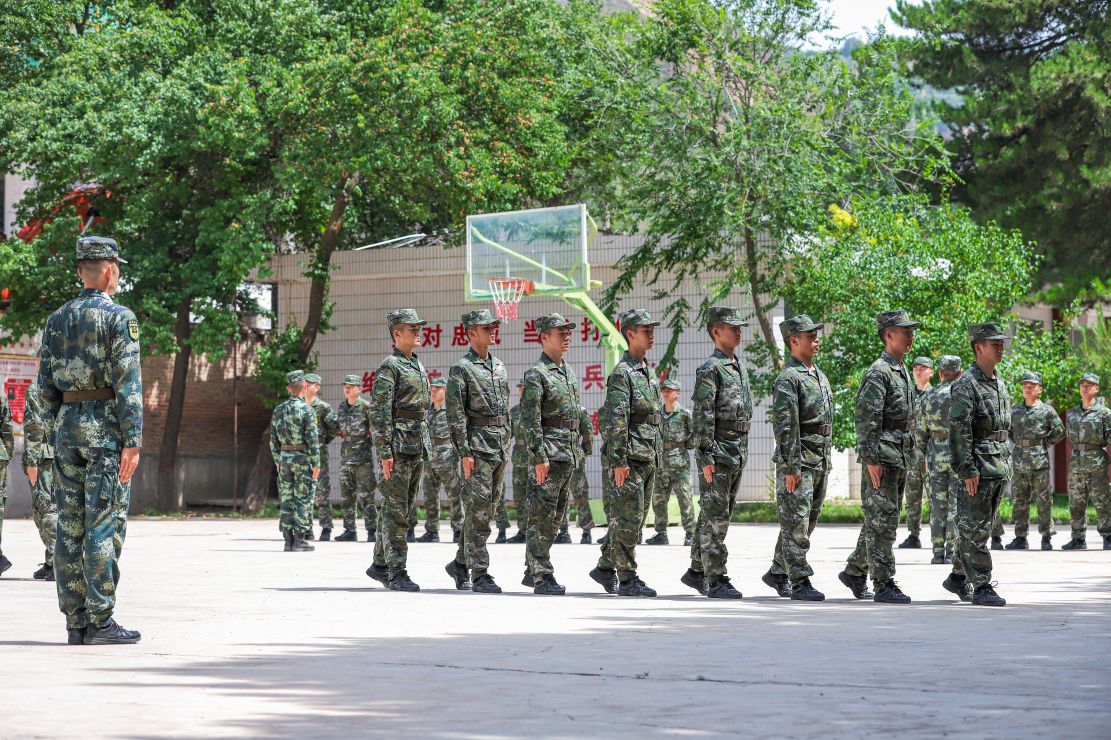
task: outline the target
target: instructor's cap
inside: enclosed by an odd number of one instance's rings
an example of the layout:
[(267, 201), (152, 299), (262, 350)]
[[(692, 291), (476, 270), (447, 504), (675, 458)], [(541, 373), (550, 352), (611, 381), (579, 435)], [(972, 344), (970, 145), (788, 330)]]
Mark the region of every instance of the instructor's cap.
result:
[(388, 327), (391, 329), (400, 324), (407, 324), (421, 326), (425, 325), (427, 322), (420, 319), (415, 309), (399, 309), (388, 313), (387, 316)]
[(720, 323), (725, 323), (729, 325), (743, 327), (749, 324), (741, 318), (741, 313), (740, 308), (724, 306), (711, 306), (707, 312), (707, 324)]
[(934, 364), (932, 359), (928, 357), (922, 356), (918, 356), (912, 363), (912, 367), (917, 366), (922, 366), (930, 369), (934, 369)]
[(305, 379), (305, 373), (301, 370), (295, 370), (287, 373), (285, 377), (287, 385), (306, 380)]
[(968, 327), (969, 341), (974, 343), (980, 341), (1003, 340), (1011, 338), (1004, 334), (1001, 324), (994, 322), (986, 322), (988, 323), (973, 324)]
[(320, 375), (316, 373), (305, 373), (304, 376), (304, 381), (309, 383), (320, 384), (322, 383), (322, 379)]
[(575, 328), (576, 324), (567, 320), (560, 313), (551, 313), (536, 319), (536, 328), (538, 333), (543, 333), (555, 329), (570, 329)]
[(430, 387), (447, 387), (447, 381), (442, 377), (435, 377), (430, 380)]
[[(960, 357), (955, 355), (943, 355), (939, 360), (939, 369), (943, 372), (956, 372), (961, 370), (962, 362)], [(915, 364), (921, 364), (916, 360)]]
[(618, 323), (622, 330), (633, 328), (640, 326), (657, 326), (661, 323), (653, 319), (651, 315), (647, 310), (641, 309), (633, 309), (622, 312), (618, 316)]
[(1020, 383), (1024, 383), (1028, 382), (1042, 385), (1042, 377), (1040, 373), (1033, 371), (1025, 371), (1020, 378)]
[(891, 327), (916, 328), (921, 326), (920, 322), (913, 321), (905, 309), (897, 309), (897, 310), (882, 312), (876, 315), (877, 329), (882, 330)]
[(1096, 373), (1087, 372), (1082, 374), (1080, 378), (1080, 382), (1088, 382), (1093, 384), (1097, 386), (1101, 386), (1100, 378)]
[(76, 260), (98, 260), (105, 259), (114, 260), (123, 264), (128, 263), (119, 256), (119, 250), (117, 242), (111, 238), (95, 236), (79, 237), (76, 246)]
[(681, 391), (681, 385), (679, 381), (675, 379), (669, 378), (663, 382), (662, 386), (664, 389), (677, 391)]
[(807, 314), (800, 314), (785, 319), (779, 323), (779, 328), (785, 343), (790, 336), (800, 333), (822, 329), (825, 324), (814, 322)]
[(489, 308), (484, 308), (467, 312), (462, 317), (462, 322), (465, 328), (487, 325), (500, 325), (501, 320), (494, 317)]

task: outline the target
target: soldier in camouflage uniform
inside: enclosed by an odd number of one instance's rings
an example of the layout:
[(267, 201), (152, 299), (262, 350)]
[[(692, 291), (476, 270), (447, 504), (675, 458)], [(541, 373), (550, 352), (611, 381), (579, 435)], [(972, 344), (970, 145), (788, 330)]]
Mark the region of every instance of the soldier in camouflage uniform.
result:
[(118, 289), (121, 261), (116, 241), (100, 237), (83, 237), (77, 240), (78, 275), (85, 286), (78, 296), (51, 314), (43, 333), (38, 380), (46, 416), (55, 420), (55, 496), (59, 516), (54, 564), (60, 609), (66, 616), (69, 644), (115, 644), (139, 642), (140, 633), (122, 628), (112, 618), (120, 572), (118, 563), (125, 538), (131, 479), (138, 465), (142, 438), (143, 405), (138, 321), (132, 311), (111, 301)]
[(949, 412), (952, 384), (961, 374), (961, 359), (954, 355), (943, 355), (939, 361), (941, 382), (929, 391), (919, 400), (916, 412), (915, 441), (919, 451), (925, 457), (927, 468), (927, 488), (929, 492), (931, 539), (933, 553), (932, 564), (954, 564), (953, 555), (955, 549), (957, 497), (963, 489), (963, 484), (952, 472), (949, 455)]
[(914, 343), (914, 330), (921, 325), (911, 320), (906, 311), (901, 309), (880, 313), (876, 318), (879, 336), (886, 348), (865, 374), (856, 397), (855, 418), (858, 457), (862, 465), (862, 505), (864, 521), (857, 544), (839, 578), (858, 599), (869, 597), (866, 585), (867, 574), (871, 570), (875, 591), (872, 597), (878, 603), (910, 604), (910, 598), (900, 590), (894, 580), (895, 562), (892, 548), (897, 530), (907, 472), (914, 459), (914, 442), (911, 432), (913, 393), (904, 358)]
[[(907, 473), (907, 479), (904, 493), (908, 534), (907, 538), (899, 544), (899, 548), (921, 549), (920, 535), (923, 495), (926, 477), (924, 456), (916, 444), (914, 451), (914, 457)], [(933, 376), (934, 364), (929, 357), (919, 356), (913, 361), (911, 370), (915, 386), (912, 392), (912, 411), (916, 410), (922, 398), (931, 388), (930, 382)], [(912, 421), (912, 435), (916, 425)]]
[(609, 519), (606, 544), (602, 546), (600, 559), (589, 575), (608, 592), (624, 596), (653, 597), (658, 594), (638, 577), (635, 551), (654, 487), (661, 451), (660, 429), (662, 405), (659, 382), (645, 358), (654, 345), (655, 327), (659, 325), (646, 310), (636, 309), (620, 313), (618, 323), (629, 347), (607, 379), (605, 400), (599, 414), (599, 426), (602, 436), (602, 469), (603, 495), (608, 501)]
[[(447, 495), (451, 511), (451, 525), (454, 533), (462, 532), (462, 484), (459, 459), (453, 441), (446, 403), (446, 397), (448, 382), (443, 377), (430, 380), (432, 407), (428, 414), (428, 424), (430, 443), (424, 474), (424, 497), (426, 513), (426, 531), (416, 542), (439, 542), (440, 492), (441, 486)], [(453, 542), (460, 543), (461, 537), (453, 536)], [(415, 515), (410, 520), (411, 525), (415, 520)]]
[(470, 344), (468, 352), (450, 368), (447, 407), (453, 441), (462, 467), (464, 499), (464, 528), (456, 558), (445, 567), (460, 590), (468, 583), (467, 570), (469, 564), (471, 590), (477, 593), (501, 593), (501, 589), (489, 573), (489, 557), (487, 543), (497, 502), (504, 497), (504, 475), (509, 459), (512, 436), (509, 417), (510, 399), (508, 377), (504, 364), (488, 351), (495, 341), (500, 322), (489, 309), (479, 309), (465, 313), (461, 319)]
[(576, 325), (555, 312), (541, 317), (535, 321), (543, 350), (539, 360), (525, 372), (521, 409), (521, 424), (525, 432), (529, 471), (528, 513), (525, 560), (528, 571), (522, 583), (533, 587), (537, 595), (563, 595), (566, 589), (556, 581), (549, 553), (568, 506), (571, 480), (582, 453), (578, 433), (581, 404), (578, 380), (571, 367), (563, 359), (569, 347), (571, 331)]
[(299, 370), (286, 373), (287, 389), (291, 396), (276, 407), (271, 419), (270, 450), (277, 466), (280, 509), (279, 525), (285, 541), (284, 551), (313, 551), (314, 547), (305, 541), (312, 525), (313, 484), (320, 474), (320, 445), (317, 417), (303, 395), (306, 387), (305, 374)]
[(1029, 508), (1031, 500), (1036, 497), (1038, 506), (1038, 521), (1042, 550), (1053, 550), (1051, 539), (1055, 532), (1052, 515), (1052, 492), (1048, 450), (1062, 440), (1065, 434), (1064, 426), (1055, 409), (1039, 399), (1042, 392), (1042, 378), (1038, 372), (1024, 372), (1020, 379), (1025, 402), (1014, 407), (1011, 418), (1013, 476), (1012, 480), (1013, 516), (1015, 527), (1015, 538), (1005, 549), (1028, 549)]
[[(7, 484), (8, 466), (14, 451), (14, 429), (11, 411), (5, 393), (0, 393), (0, 535), (2, 530), (7, 493)], [(11, 561), (0, 552), (0, 574), (13, 567)]]
[(383, 360), (376, 372), (371, 401), (373, 411), (372, 430), (382, 474), (380, 486), (383, 502), (373, 562), (366, 572), (368, 576), (393, 590), (412, 592), (419, 591), (419, 586), (410, 579), (406, 570), (409, 515), (415, 506), (428, 445), (426, 415), (431, 405), (429, 378), (415, 351), (421, 344), (420, 328), (426, 324), (413, 309), (401, 309), (387, 314), (387, 323), (394, 345), (393, 353)]
[(736, 353), (741, 344), (741, 328), (748, 324), (740, 318), (740, 309), (715, 305), (707, 311), (707, 330), (715, 346), (712, 356), (697, 369), (693, 399), (693, 424), (700, 494), (700, 511), (691, 552), (691, 566), (680, 579), (684, 584), (711, 598), (742, 599), (742, 594), (733, 587), (727, 575), (728, 550), (725, 543), (744, 468), (747, 462), (752, 400), (746, 372), (742, 368)]
[(35, 384), (28, 388), (25, 396), (23, 468), (31, 486), (33, 519), (45, 549), (45, 560), (41, 568), (33, 573), (33, 578), (39, 580), (54, 581), (53, 559), (58, 513), (53, 491), (54, 471), (53, 420), (45, 411), (40, 387)]
[(962, 481), (964, 490), (957, 496), (957, 545), (953, 571), (942, 584), (945, 589), (976, 605), (1004, 606), (1007, 602), (994, 591), (991, 581), (992, 561), (987, 545), (996, 511), (1012, 473), (1011, 458), (1007, 445), (1011, 416), (1011, 402), (1004, 383), (995, 369), (1002, 358), (1005, 336), (998, 322), (970, 325), (969, 337), (975, 356), (975, 362), (952, 386), (949, 410), (949, 440), (950, 462), (954, 475)]
[(358, 508), (362, 507), (369, 541), (373, 541), (378, 515), (374, 499), (377, 482), (373, 456), (373, 444), (371, 436), (371, 408), (369, 402), (361, 396), (361, 381), (358, 375), (350, 374), (344, 377), (343, 390), (345, 398), (337, 408), (338, 435), (341, 439), (340, 485), (343, 514), (344, 532), (336, 537), (335, 541), (357, 541), (356, 523)]
[(1068, 480), (1068, 489), (1072, 540), (1061, 549), (1086, 549), (1087, 507), (1090, 501), (1094, 504), (1097, 516), (1097, 529), (1103, 540), (1103, 549), (1111, 551), (1111, 464), (1111, 409), (1099, 402), (1100, 379), (1095, 373), (1084, 373), (1080, 380), (1081, 403), (1068, 412), (1066, 424), (1067, 434), (1072, 450)]
[(802, 314), (781, 321), (779, 328), (790, 355), (774, 384), (770, 419), (777, 444), (773, 458), (776, 465), (776, 497), (780, 529), (770, 569), (761, 579), (780, 595), (796, 600), (821, 601), (826, 597), (809, 582), (814, 571), (807, 561), (811, 535), (816, 527), (826, 493), (831, 461), (832, 437), (832, 393), (827, 378), (813, 362), (820, 349), (819, 331), (825, 325), (813, 321), (808, 315)]
[(679, 381), (669, 378), (662, 383), (662, 396), (664, 404), (661, 427), (662, 463), (656, 475), (652, 504), (656, 534), (645, 541), (645, 545), (668, 545), (669, 541), (667, 533), (668, 521), (668, 503), (671, 495), (675, 494), (680, 510), (680, 518), (685, 534), (684, 546), (693, 545), (694, 524), (689, 451), (694, 444), (692, 413), (678, 404), (681, 387)]
[[(319, 398), (322, 380), (320, 375), (313, 373), (305, 373), (305, 400), (311, 406), (317, 421), (317, 426), (320, 437), (320, 474), (314, 485), (314, 496), (313, 505), (318, 514), (321, 527), (320, 541), (330, 541), (333, 526), (331, 501), (330, 470), (328, 446), (336, 437), (339, 431), (338, 418), (331, 405)], [(311, 525), (306, 539), (313, 540), (313, 535)]]
[(525, 429), (521, 422), (521, 409), (520, 400), (523, 394), (524, 383), (520, 381), (517, 385), (518, 393), (518, 403), (510, 411), (510, 419), (513, 441), (511, 456), (511, 469), (513, 498), (517, 515), (518, 530), (517, 534), (507, 539), (507, 543), (522, 544), (526, 542), (528, 504), (527, 506), (527, 496), (529, 481), (528, 471), (529, 467)]
[[(591, 532), (594, 526), (593, 517), (589, 501), (589, 493), (586, 469), (586, 461), (593, 453), (594, 424), (590, 414), (585, 408), (581, 408), (579, 432), (580, 436), (580, 444), (583, 454), (583, 458), (575, 470), (571, 484), (571, 492), (572, 502), (577, 512), (577, 522), (582, 530), (580, 544), (592, 544), (592, 537)], [(569, 525), (566, 515), (561, 533), (566, 532)], [(560, 541), (558, 536), (556, 542)]]

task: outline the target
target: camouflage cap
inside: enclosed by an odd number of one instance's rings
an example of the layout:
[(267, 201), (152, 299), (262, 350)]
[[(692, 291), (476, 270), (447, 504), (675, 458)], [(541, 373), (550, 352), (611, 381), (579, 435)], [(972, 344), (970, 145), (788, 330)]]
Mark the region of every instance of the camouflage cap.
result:
[(740, 309), (735, 307), (721, 306), (711, 306), (707, 312), (707, 324), (720, 323), (725, 323), (732, 326), (747, 326), (748, 322), (744, 321), (741, 317)]
[(1041, 374), (1035, 371), (1027, 371), (1022, 373), (1020, 379), (1020, 383), (1024, 383), (1028, 382), (1042, 385), (1042, 378)]
[(427, 322), (420, 319), (415, 309), (401, 309), (392, 311), (387, 314), (387, 319), (389, 330), (400, 324), (407, 324), (421, 326), (425, 325)]
[(361, 386), (362, 382), (361, 378), (356, 374), (349, 374), (344, 377), (343, 381), (343, 385), (356, 385)]
[(539, 318), (535, 321), (537, 332), (542, 333), (555, 329), (572, 329), (577, 325), (573, 322), (567, 321), (560, 313), (550, 313)]
[(934, 363), (932, 359), (928, 357), (924, 356), (919, 356), (914, 359), (912, 363), (912, 367), (920, 365), (927, 368), (934, 369)]
[(119, 256), (119, 250), (117, 242), (111, 238), (95, 236), (86, 236), (77, 239), (76, 248), (76, 260), (98, 260), (105, 259), (114, 260), (123, 264), (128, 263)]
[(825, 324), (814, 322), (811, 317), (805, 314), (800, 314), (785, 319), (779, 323), (779, 328), (785, 343), (790, 336), (800, 333), (822, 329)]
[(623, 330), (633, 328), (640, 326), (657, 326), (661, 323), (653, 319), (651, 315), (647, 310), (641, 309), (633, 309), (622, 312), (618, 316), (618, 324)]
[[(943, 372), (956, 372), (962, 370), (962, 362), (960, 357), (955, 355), (943, 355), (939, 360), (938, 367)], [(920, 364), (916, 359), (915, 364)], [(932, 362), (930, 366), (932, 367)]]
[(308, 383), (320, 384), (322, 383), (322, 379), (320, 375), (316, 373), (304, 373), (304, 381)]
[(289, 385), (298, 382), (304, 381), (305, 377), (305, 373), (301, 370), (295, 370), (287, 373), (285, 377), (286, 379), (286, 384)]
[(447, 380), (442, 377), (434, 377), (436, 378), (431, 378), (429, 382), (431, 387), (447, 387)]
[(988, 322), (986, 323), (972, 324), (968, 328), (969, 341), (973, 343), (983, 341), (1010, 339), (1004, 334), (1001, 324), (994, 322)]
[(1096, 373), (1087, 372), (1082, 374), (1080, 378), (1080, 382), (1088, 382), (1093, 384), (1097, 386), (1101, 386), (1100, 378)]
[(918, 328), (921, 324), (912, 320), (905, 309), (898, 309), (890, 311), (882, 312), (876, 315), (877, 329), (882, 330), (891, 327)]
[(469, 328), (474, 326), (493, 325), (500, 325), (501, 320), (494, 317), (490, 309), (485, 308), (467, 312), (462, 317), (462, 321), (464, 328)]
[(672, 378), (668, 378), (663, 382), (662, 387), (667, 390), (680, 391), (681, 389), (681, 385), (679, 381)]

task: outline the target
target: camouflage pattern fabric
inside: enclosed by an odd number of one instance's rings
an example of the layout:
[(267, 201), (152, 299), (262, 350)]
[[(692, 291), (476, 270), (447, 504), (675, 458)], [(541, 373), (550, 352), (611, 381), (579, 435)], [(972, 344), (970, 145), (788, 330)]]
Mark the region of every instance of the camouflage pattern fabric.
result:
[(331, 405), (317, 397), (312, 402), (311, 406), (316, 417), (318, 431), (320, 438), (320, 473), (314, 484), (314, 497), (313, 504), (317, 512), (321, 529), (332, 529), (333, 525), (330, 498), (331, 491), (330, 478), (330, 464), (328, 446), (337, 436), (339, 429), (338, 417)]
[(40, 388), (35, 383), (26, 390), (24, 417), (24, 451), (22, 457), (22, 464), (25, 475), (29, 467), (37, 468), (38, 474), (37, 480), (31, 491), (32, 498), (33, 520), (45, 549), (45, 562), (52, 564), (58, 516), (57, 507), (54, 497), (54, 448), (52, 440), (53, 419), (49, 418), (45, 411)]
[[(1111, 536), (1111, 489), (1107, 477), (1108, 456), (1106, 450), (1111, 443), (1111, 409), (1097, 402), (1087, 409), (1077, 405), (1068, 412), (1066, 423), (1068, 440), (1073, 445), (1068, 478), (1068, 490), (1072, 537), (1078, 540), (1086, 540), (1087, 518), (1087, 507), (1090, 501), (1096, 508), (1098, 533), (1103, 536)], [(1078, 449), (1077, 445), (1098, 446), (1090, 449)]]
[(371, 406), (365, 398), (360, 397), (351, 405), (345, 398), (337, 408), (337, 418), (339, 433), (342, 438), (340, 470), (341, 505), (343, 512), (343, 523), (345, 530), (355, 531), (358, 509), (362, 508), (364, 516), (364, 525), (369, 532), (377, 527), (377, 509), (374, 498), (378, 484), (371, 437)]
[[(915, 437), (916, 448), (927, 464), (927, 488), (930, 499), (930, 522), (932, 551), (935, 556), (952, 557), (955, 552), (957, 496), (963, 488), (963, 483), (952, 473), (948, 448), (949, 416), (952, 381), (943, 381), (928, 391), (919, 401), (916, 414)], [(961, 573), (958, 559), (954, 558), (954, 572)]]
[(694, 449), (693, 418), (690, 411), (678, 404), (672, 413), (662, 412), (661, 441), (663, 448), (661, 466), (656, 475), (652, 504), (655, 530), (659, 533), (666, 532), (668, 523), (668, 500), (671, 495), (675, 495), (679, 504), (681, 524), (685, 532), (693, 536), (695, 527), (691, 490), (691, 467), (689, 450)]
[(0, 393), (0, 544), (2, 544), (2, 531), (7, 494), (7, 470), (9, 462), (14, 454), (14, 429), (11, 411), (7, 400), (6, 393)]
[(979, 490), (974, 497), (963, 491), (958, 494), (957, 519), (957, 550), (954, 557), (954, 572), (959, 574), (956, 565), (958, 559), (968, 582), (975, 588), (991, 583), (992, 559), (987, 546), (1000, 500), (1012, 474), (1011, 456), (1006, 441), (998, 439), (999, 433), (1010, 431), (1011, 402), (1001, 377), (988, 378), (974, 362), (966, 373), (952, 383), (949, 411), (949, 451), (952, 470), (963, 485), (963, 481), (979, 476)]
[[(125, 537), (131, 486), (119, 480), (122, 449), (142, 447), (143, 400), (140, 367), (139, 324), (134, 314), (101, 291), (86, 288), (49, 317), (42, 337), (38, 381), (46, 417), (55, 419), (55, 498), (59, 516), (55, 546), (54, 568), (60, 609), (66, 616), (67, 628), (80, 628), (92, 623), (103, 624), (112, 616), (120, 573), (118, 563)], [(63, 403), (63, 392), (113, 389), (112, 399)]]
[[(316, 415), (310, 405), (301, 397), (296, 396), (285, 400), (274, 409), (271, 422), (270, 448), (278, 470), (278, 486), (280, 506), (279, 527), (284, 532), (291, 531), (296, 534), (307, 535), (311, 529), (311, 511), (313, 491), (312, 469), (319, 465), (321, 447)], [(300, 450), (283, 450), (282, 446), (294, 446), (305, 448)]]
[[(457, 509), (462, 517), (462, 476), (451, 433), (446, 404), (439, 407), (434, 406), (429, 410), (427, 419), (430, 445), (427, 451), (423, 477), (423, 501), (425, 512), (425, 532), (438, 532), (441, 513), (440, 490), (444, 489), (452, 509), (453, 529)], [(416, 527), (419, 517), (415, 506), (410, 515), (410, 527)]]
[(425, 462), (422, 455), (397, 454), (393, 457), (394, 465), (391, 477), (387, 480), (383, 478), (379, 486), (383, 500), (377, 528), (378, 532), (374, 547), (373, 560), (376, 565), (387, 568), (390, 579), (407, 568), (407, 544), (406, 537), (409, 526), (409, 513), (415, 509)]
[(521, 405), (518, 404), (511, 409), (510, 416), (513, 444), (511, 455), (513, 501), (516, 509), (518, 530), (527, 532), (527, 515), (528, 509), (527, 500), (529, 481), (529, 468), (526, 438), (524, 428), (520, 420)]
[[(694, 444), (696, 454), (701, 506), (691, 551), (691, 569), (713, 580), (726, 575), (728, 552), (725, 541), (748, 453), (748, 427), (752, 414), (752, 400), (747, 377), (737, 358), (731, 359), (715, 347), (712, 356), (697, 369), (692, 406)], [(702, 473), (703, 467), (711, 464), (716, 466), (711, 482), (707, 484)]]
[[(926, 483), (926, 461), (922, 452), (916, 446), (913, 451), (913, 456), (908, 470), (906, 487), (904, 492), (907, 530), (910, 534), (920, 534), (921, 526), (923, 493), (929, 489)], [(923, 397), (933, 387), (929, 386), (924, 390), (919, 390), (916, 386), (912, 386), (914, 419), (912, 430), (918, 426), (917, 409)]]
[[(589, 500), (589, 492), (586, 471), (586, 459), (593, 454), (593, 447), (594, 425), (590, 415), (584, 407), (580, 413), (580, 444), (583, 454), (582, 460), (576, 467), (572, 478), (570, 494), (572, 503), (576, 509), (577, 523), (582, 530), (588, 533), (595, 526)], [(568, 517), (564, 516), (563, 528), (568, 527)]]
[[(1014, 503), (1013, 516), (1016, 537), (1027, 537), (1029, 528), (1030, 502), (1036, 498), (1038, 509), (1038, 530), (1042, 536), (1053, 536), (1056, 532), (1052, 517), (1052, 494), (1048, 449), (1060, 442), (1065, 436), (1064, 426), (1055, 408), (1038, 400), (1033, 407), (1022, 402), (1014, 407), (1011, 417), (1011, 430), (1015, 443), (1012, 449), (1013, 474), (1011, 492)], [(1027, 440), (1037, 443), (1032, 446), (1018, 444)]]

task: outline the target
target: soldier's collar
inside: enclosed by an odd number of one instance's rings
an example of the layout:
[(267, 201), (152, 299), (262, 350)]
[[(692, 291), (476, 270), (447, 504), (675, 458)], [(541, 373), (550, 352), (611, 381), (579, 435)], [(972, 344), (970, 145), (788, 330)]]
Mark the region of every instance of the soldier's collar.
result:
[(712, 357), (723, 360), (727, 362), (739, 364), (739, 357), (735, 352), (733, 358), (728, 357), (725, 353), (715, 346)]
[(394, 348), (392, 354), (403, 359), (410, 360), (416, 360), (419, 354), (414, 350), (411, 354), (411, 356), (407, 356), (404, 352), (395, 347)]
[(464, 357), (473, 362), (480, 364), (493, 363), (495, 357), (493, 353), (488, 351), (488, 356), (484, 359), (478, 355), (476, 351), (472, 348), (468, 348), (467, 352)]
[(812, 372), (817, 370), (817, 366), (816, 363), (809, 367), (808, 367), (803, 363), (795, 358), (791, 355), (788, 355), (785, 367), (795, 367), (807, 372)]
[(85, 297), (92, 295), (100, 295), (111, 300), (111, 297), (106, 293), (98, 289), (92, 288), (83, 287), (80, 292), (78, 296)]
[(881, 354), (881, 358), (891, 366), (894, 368), (906, 370), (905, 365), (902, 361), (897, 360), (888, 352), (885, 349)]
[(649, 366), (646, 359), (642, 360), (639, 360), (635, 357), (626, 349), (621, 359), (621, 362), (625, 363), (636, 369), (647, 369)]
[(560, 364), (558, 364), (547, 355), (546, 352), (542, 351), (541, 356), (541, 361), (545, 364), (549, 366), (554, 367), (561, 369), (566, 365), (566, 361), (562, 359)]

